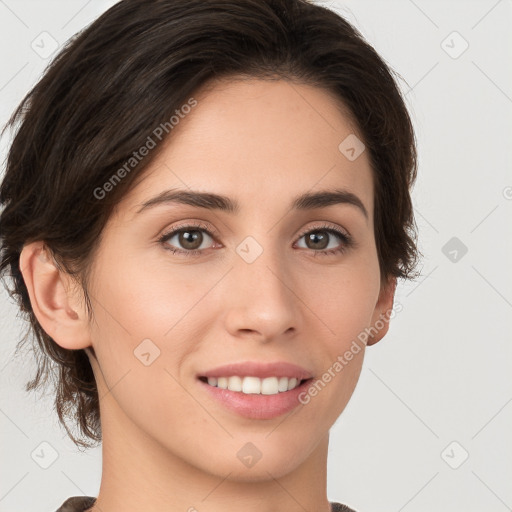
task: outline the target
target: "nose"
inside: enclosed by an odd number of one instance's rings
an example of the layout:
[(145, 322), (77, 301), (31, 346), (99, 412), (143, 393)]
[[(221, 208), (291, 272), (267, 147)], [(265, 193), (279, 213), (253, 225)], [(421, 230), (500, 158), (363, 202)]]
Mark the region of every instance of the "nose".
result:
[(229, 274), (230, 281), (227, 285), (228, 296), (227, 307), (223, 307), (226, 330), (234, 337), (255, 339), (261, 342), (267, 342), (293, 336), (300, 328), (299, 323), (302, 319), (300, 311), (300, 301), (294, 291), (294, 278), (290, 268), (277, 252), (266, 249), (258, 256), (256, 260), (250, 263), (237, 255), (234, 259), (234, 267)]

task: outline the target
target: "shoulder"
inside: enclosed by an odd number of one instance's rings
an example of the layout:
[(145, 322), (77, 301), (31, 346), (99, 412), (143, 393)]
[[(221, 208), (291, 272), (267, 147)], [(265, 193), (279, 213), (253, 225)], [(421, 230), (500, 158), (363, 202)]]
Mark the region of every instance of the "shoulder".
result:
[(356, 511), (346, 505), (335, 502), (330, 502), (331, 504), (331, 512), (356, 512)]
[(58, 508), (56, 512), (84, 512), (94, 504), (96, 498), (87, 496), (76, 496), (69, 498)]

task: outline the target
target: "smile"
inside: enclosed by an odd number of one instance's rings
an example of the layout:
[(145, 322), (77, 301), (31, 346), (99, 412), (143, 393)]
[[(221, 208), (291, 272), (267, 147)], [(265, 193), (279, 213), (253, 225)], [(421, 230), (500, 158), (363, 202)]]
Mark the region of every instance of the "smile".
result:
[(250, 394), (273, 395), (289, 391), (294, 389), (303, 383), (307, 379), (301, 380), (294, 378), (271, 376), (262, 379), (254, 376), (246, 376), (244, 377), (238, 376), (224, 377), (199, 377), (203, 382), (207, 382), (210, 386), (228, 390), (245, 394)]

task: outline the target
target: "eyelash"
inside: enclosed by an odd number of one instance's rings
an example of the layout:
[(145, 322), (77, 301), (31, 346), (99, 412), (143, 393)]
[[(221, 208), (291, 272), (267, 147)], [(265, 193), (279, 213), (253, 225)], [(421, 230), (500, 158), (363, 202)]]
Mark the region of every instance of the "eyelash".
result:
[[(182, 254), (188, 257), (200, 255), (205, 249), (185, 250), (169, 246), (166, 242), (175, 235), (181, 232), (192, 231), (205, 231), (212, 239), (216, 239), (216, 233), (211, 231), (207, 226), (201, 223), (190, 223), (185, 225), (176, 227), (170, 231), (163, 234), (157, 241), (165, 247), (163, 248), (170, 251), (174, 254)], [(327, 224), (308, 229), (304, 231), (299, 235), (298, 240), (308, 234), (319, 231), (323, 231), (336, 236), (341, 240), (342, 244), (338, 247), (334, 249), (315, 250), (311, 249), (309, 250), (314, 253), (315, 258), (318, 254), (325, 256), (341, 254), (354, 247), (355, 243), (350, 235), (344, 232)]]

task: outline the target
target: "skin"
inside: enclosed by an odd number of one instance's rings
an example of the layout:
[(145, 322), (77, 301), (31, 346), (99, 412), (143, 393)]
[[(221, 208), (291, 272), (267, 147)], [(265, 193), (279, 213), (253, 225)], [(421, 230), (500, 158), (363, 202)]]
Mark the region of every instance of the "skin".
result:
[[(380, 275), (373, 229), (373, 179), (367, 151), (351, 162), (337, 149), (342, 139), (357, 131), (327, 91), (282, 80), (274, 81), (255, 80), (218, 82), (195, 93), (198, 104), (173, 130), (170, 139), (141, 182), (124, 197), (107, 224), (93, 264), (90, 286), (95, 322), (89, 323), (80, 293), (66, 274), (59, 272), (39, 241), (24, 246), (20, 263), (35, 314), (45, 330), (61, 347), (87, 350), (99, 389), (103, 436), (103, 471), (99, 495), (92, 511), (206, 511), (211, 512), (330, 511), (325, 485), (329, 430), (348, 403), (359, 378), (365, 347), (306, 405), (295, 408), (293, 413), (269, 420), (249, 420), (229, 411), (208, 396), (195, 379), (198, 372), (231, 362), (284, 360), (303, 366), (318, 378), (346, 351), (359, 334), (392, 309), (396, 282)], [(226, 195), (240, 203), (241, 210), (237, 215), (175, 203), (162, 205), (136, 213), (142, 203), (170, 188), (190, 189)], [(291, 199), (303, 192), (343, 188), (358, 196), (369, 213), (368, 219), (354, 205), (338, 204), (310, 211), (291, 211)], [(198, 220), (216, 233), (212, 239), (204, 232), (200, 255), (174, 254), (164, 246), (186, 249), (178, 236), (158, 243), (159, 235)], [(348, 232), (356, 244), (337, 254), (323, 255), (300, 234), (312, 231), (325, 236), (324, 223)], [(261, 255), (249, 265), (235, 249), (249, 235), (264, 249)], [(160, 356), (146, 367), (133, 352), (148, 337), (160, 349)], [(236, 454), (249, 441), (263, 454), (255, 465), (246, 468)], [(376, 343), (387, 333), (388, 321), (369, 342)], [(343, 241), (330, 234), (329, 249), (343, 246)]]

